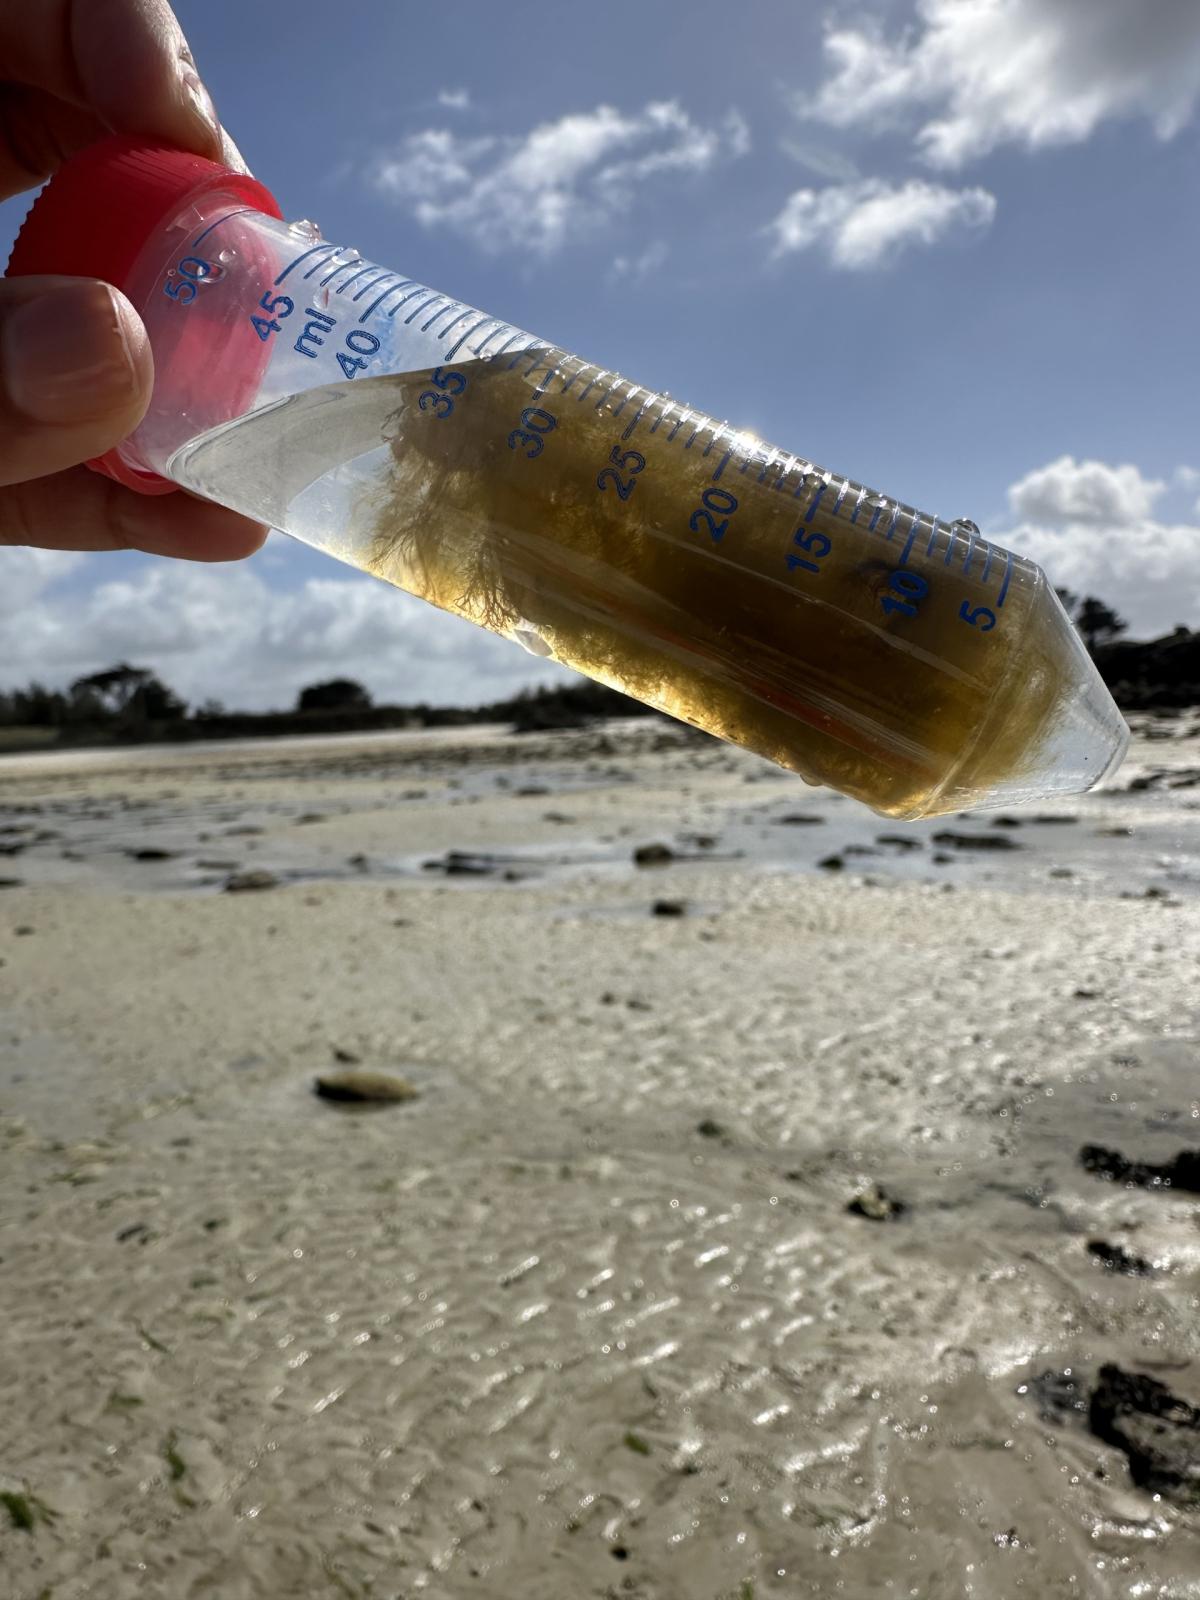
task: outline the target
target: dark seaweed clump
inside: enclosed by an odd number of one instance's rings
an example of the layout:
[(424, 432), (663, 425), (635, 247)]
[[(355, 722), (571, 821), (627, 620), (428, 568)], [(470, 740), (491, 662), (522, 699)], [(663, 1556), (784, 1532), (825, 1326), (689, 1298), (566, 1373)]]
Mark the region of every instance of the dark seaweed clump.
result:
[(1168, 1162), (1160, 1165), (1129, 1160), (1120, 1151), (1099, 1145), (1087, 1144), (1080, 1149), (1079, 1160), (1083, 1168), (1107, 1181), (1122, 1182), (1130, 1187), (1173, 1188), (1192, 1193), (1200, 1193), (1200, 1151), (1181, 1151)]
[(1071, 1368), (1045, 1371), (1019, 1387), (1018, 1394), (1030, 1394), (1044, 1423), (1084, 1422), (1093, 1436), (1121, 1451), (1127, 1457), (1131, 1479), (1138, 1488), (1186, 1502), (1200, 1501), (1200, 1409), (1176, 1395), (1162, 1382), (1145, 1374), (1126, 1371), (1113, 1362), (1103, 1365), (1090, 1389), (1083, 1376)]
[(1147, 1375), (1126, 1372), (1113, 1363), (1100, 1368), (1099, 1380), (1091, 1396), (1088, 1421), (1092, 1434), (1121, 1450), (1128, 1456), (1130, 1474), (1135, 1484), (1153, 1493), (1165, 1493), (1189, 1499), (1200, 1497), (1200, 1410), (1173, 1394), (1166, 1385)]

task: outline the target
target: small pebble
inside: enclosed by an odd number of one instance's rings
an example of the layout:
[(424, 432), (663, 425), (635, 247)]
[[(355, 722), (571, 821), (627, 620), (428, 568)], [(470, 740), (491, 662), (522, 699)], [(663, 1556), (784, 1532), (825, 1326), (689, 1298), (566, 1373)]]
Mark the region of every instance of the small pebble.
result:
[(278, 884), (278, 880), (273, 873), (265, 869), (253, 869), (237, 874), (228, 879), (224, 887), (226, 892), (241, 892), (274, 889)]
[(676, 859), (675, 854), (667, 845), (657, 842), (636, 848), (633, 853), (633, 861), (640, 867), (665, 865)]
[(379, 1072), (351, 1070), (318, 1075), (315, 1081), (315, 1093), (320, 1097), (336, 1101), (392, 1103), (412, 1100), (419, 1097), (419, 1090), (407, 1080)]
[(860, 1191), (848, 1204), (846, 1208), (850, 1213), (859, 1215), (869, 1220), (882, 1222), (892, 1220), (903, 1214), (907, 1208), (904, 1203), (891, 1197), (879, 1185), (871, 1184)]

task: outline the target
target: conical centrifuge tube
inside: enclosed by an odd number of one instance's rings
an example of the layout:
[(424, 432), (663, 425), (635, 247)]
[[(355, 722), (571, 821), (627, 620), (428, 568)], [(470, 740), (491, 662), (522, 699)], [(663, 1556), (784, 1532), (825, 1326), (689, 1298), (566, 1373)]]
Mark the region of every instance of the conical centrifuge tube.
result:
[(54, 271), (101, 277), (121, 287), (145, 319), (155, 358), (155, 391), (143, 424), (96, 466), (145, 493), (183, 486), (286, 532), (465, 618), (893, 816), (915, 817), (1086, 790), (1121, 761), (1129, 732), (1040, 568), (984, 538), (970, 521), (946, 522), (882, 496), (323, 240), (311, 224), (286, 225), (263, 186), (196, 157), (114, 137), (69, 160), (35, 203), (14, 249), (9, 274)]

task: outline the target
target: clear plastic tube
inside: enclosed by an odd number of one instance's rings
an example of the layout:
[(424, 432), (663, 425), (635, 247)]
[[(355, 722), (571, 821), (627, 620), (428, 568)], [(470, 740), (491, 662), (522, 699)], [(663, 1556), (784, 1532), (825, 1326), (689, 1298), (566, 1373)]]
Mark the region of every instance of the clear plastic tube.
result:
[[(1124, 723), (1040, 569), (983, 538), (972, 524), (934, 518), (837, 476), (327, 242), (308, 224), (287, 225), (212, 197), (184, 210), (142, 253), (128, 290), (149, 328), (158, 373), (151, 411), (121, 452), (133, 471), (156, 473), (264, 521), (442, 607), (894, 816), (920, 816), (1085, 790), (1120, 762), (1129, 736)], [(221, 363), (241, 375), (235, 398)], [(197, 326), (209, 359), (196, 361)]]

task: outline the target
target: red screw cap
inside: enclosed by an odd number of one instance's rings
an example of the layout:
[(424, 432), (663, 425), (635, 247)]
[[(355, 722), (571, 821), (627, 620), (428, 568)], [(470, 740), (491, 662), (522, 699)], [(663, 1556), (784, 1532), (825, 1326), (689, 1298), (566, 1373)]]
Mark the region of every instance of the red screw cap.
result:
[[(210, 193), (221, 193), (278, 219), (283, 215), (271, 192), (255, 179), (194, 154), (126, 135), (116, 135), (100, 140), (66, 161), (47, 183), (28, 214), (13, 247), (5, 273), (7, 277), (52, 274), (98, 278), (124, 290), (137, 257), (161, 224), (184, 205)], [(177, 487), (158, 475), (132, 471), (113, 450), (86, 465), (144, 493), (166, 493)]]

